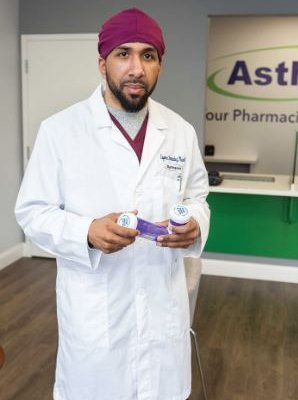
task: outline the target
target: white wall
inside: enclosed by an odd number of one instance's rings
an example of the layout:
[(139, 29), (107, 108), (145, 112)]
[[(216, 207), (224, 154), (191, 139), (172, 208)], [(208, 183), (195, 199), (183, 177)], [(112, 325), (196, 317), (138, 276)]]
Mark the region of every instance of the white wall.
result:
[(19, 39), (18, 0), (1, 0), (0, 5), (0, 84), (0, 189), (0, 261), (2, 255), (23, 241), (23, 237), (21, 231), (16, 223), (13, 211), (21, 176), (21, 130), (20, 123), (21, 119), (20, 102)]

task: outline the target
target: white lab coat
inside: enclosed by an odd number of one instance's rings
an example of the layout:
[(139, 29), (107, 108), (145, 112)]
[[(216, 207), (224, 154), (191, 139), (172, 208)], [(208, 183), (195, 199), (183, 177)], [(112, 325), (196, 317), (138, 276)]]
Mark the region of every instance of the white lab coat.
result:
[[(185, 400), (190, 393), (191, 377), (188, 300), (182, 255), (199, 257), (207, 237), (209, 224), (209, 210), (206, 200), (208, 186), (206, 173), (198, 148), (196, 135), (193, 128), (175, 113), (150, 99), (148, 125), (141, 163), (126, 140), (110, 120), (99, 86), (90, 98), (53, 116), (42, 123), (30, 161), (26, 171), (16, 204), (16, 216), (26, 235), (37, 245), (56, 256), (58, 269), (56, 290), (59, 336), (54, 400)], [(110, 213), (138, 209), (140, 217), (153, 221), (167, 220), (169, 207), (182, 200), (189, 205), (201, 228), (201, 239), (186, 251), (157, 247), (154, 242), (138, 238), (133, 245), (109, 255), (87, 247), (87, 233), (93, 219)]]

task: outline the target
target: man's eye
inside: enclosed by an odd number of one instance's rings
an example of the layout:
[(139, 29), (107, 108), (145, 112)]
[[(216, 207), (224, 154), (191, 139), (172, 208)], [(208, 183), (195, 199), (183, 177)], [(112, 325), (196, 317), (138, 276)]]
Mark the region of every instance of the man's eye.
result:
[(147, 53), (145, 54), (144, 55), (144, 59), (147, 60), (156, 60), (156, 55), (152, 53)]
[(128, 56), (128, 52), (126, 51), (120, 51), (122, 52), (118, 53), (119, 57), (123, 57), (121, 58), (126, 57)]

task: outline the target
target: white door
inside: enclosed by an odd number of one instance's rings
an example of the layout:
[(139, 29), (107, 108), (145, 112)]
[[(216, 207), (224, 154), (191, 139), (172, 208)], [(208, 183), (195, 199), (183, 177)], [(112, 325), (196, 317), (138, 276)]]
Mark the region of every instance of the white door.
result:
[[(58, 35), (22, 35), (21, 41), (22, 51), (22, 92), (23, 128), (24, 169), (26, 167), (41, 121), (56, 112), (72, 104), (89, 97), (101, 80), (98, 68), (97, 34), (68, 34)], [(48, 256), (49, 255), (27, 241), (26, 256)]]

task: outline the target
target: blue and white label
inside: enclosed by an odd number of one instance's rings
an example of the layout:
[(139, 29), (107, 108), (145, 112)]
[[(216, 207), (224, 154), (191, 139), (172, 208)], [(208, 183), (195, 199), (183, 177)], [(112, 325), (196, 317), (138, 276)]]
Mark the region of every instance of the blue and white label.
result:
[(183, 217), (188, 215), (188, 208), (183, 205), (176, 205), (174, 208), (174, 213), (179, 216), (183, 216)]
[(130, 227), (131, 219), (129, 215), (127, 214), (123, 214), (119, 217), (118, 222), (118, 224), (124, 227)]
[(132, 213), (122, 213), (119, 217), (117, 221), (117, 224), (123, 227), (135, 229), (137, 225), (137, 216)]
[(190, 215), (188, 207), (182, 204), (177, 204), (173, 206), (170, 211), (170, 223), (181, 224), (185, 224), (189, 221), (190, 217)]

